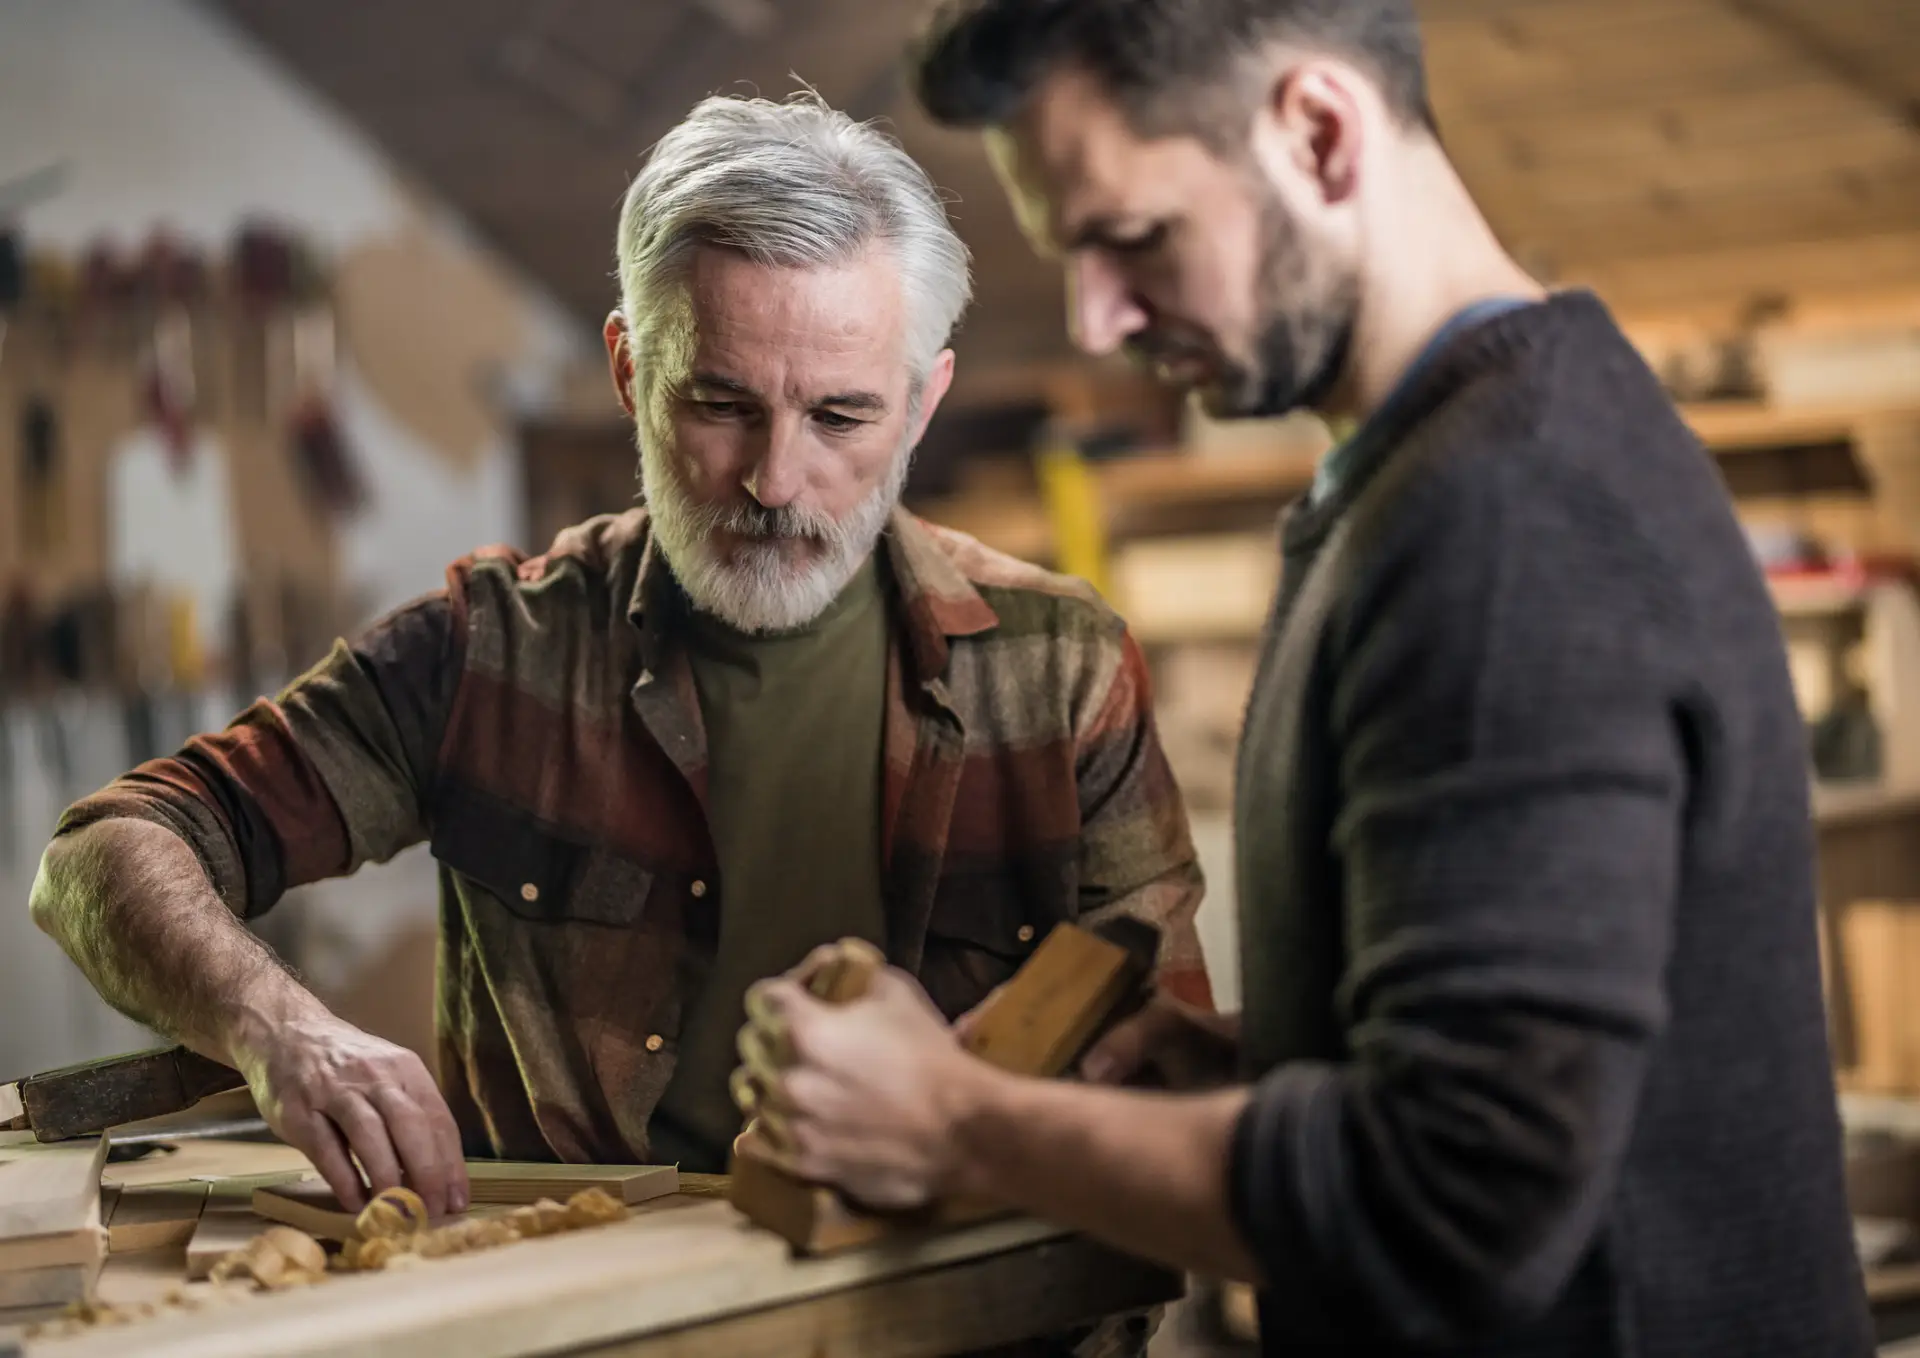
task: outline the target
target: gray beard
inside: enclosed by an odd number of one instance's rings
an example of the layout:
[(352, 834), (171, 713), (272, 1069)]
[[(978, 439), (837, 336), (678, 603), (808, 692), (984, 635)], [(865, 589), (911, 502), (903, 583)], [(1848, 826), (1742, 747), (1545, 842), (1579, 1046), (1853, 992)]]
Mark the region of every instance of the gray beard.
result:
[[(642, 480), (653, 532), (675, 576), (695, 608), (746, 634), (789, 632), (809, 625), (831, 605), (871, 554), (902, 494), (911, 462), (910, 449), (901, 449), (886, 480), (842, 519), (795, 505), (771, 508), (754, 504), (715, 506), (692, 502), (668, 458), (642, 436), (640, 442)], [(794, 561), (787, 555), (795, 542), (811, 543), (817, 549), (810, 560)], [(713, 544), (721, 532), (741, 540), (728, 559)]]

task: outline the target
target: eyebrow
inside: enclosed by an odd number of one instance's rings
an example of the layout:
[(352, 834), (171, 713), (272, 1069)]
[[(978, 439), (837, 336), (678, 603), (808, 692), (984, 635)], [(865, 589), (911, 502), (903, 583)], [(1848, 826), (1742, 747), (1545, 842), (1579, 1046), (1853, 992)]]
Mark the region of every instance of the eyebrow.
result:
[[(828, 395), (810, 403), (816, 407), (833, 407), (876, 414), (885, 414), (889, 408), (885, 398), (876, 393), (865, 391), (852, 391)], [(759, 393), (745, 383), (710, 372), (695, 372), (688, 378), (691, 387), (712, 389), (735, 395), (759, 399)]]
[(855, 391), (827, 396), (819, 400), (816, 405), (824, 407), (837, 407), (883, 415), (889, 409), (886, 400), (876, 393)]
[(744, 383), (711, 372), (694, 372), (689, 379), (690, 386), (711, 388), (743, 396), (757, 396), (756, 392)]

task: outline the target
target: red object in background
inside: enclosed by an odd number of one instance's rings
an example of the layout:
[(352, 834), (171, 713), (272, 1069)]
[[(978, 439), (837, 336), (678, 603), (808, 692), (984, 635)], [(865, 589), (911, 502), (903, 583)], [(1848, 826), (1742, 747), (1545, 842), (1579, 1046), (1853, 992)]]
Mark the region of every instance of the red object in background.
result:
[(290, 432), (292, 448), (300, 475), (312, 498), (332, 514), (347, 516), (364, 507), (370, 495), (329, 407), (320, 401), (305, 402), (294, 414)]
[(295, 250), (289, 237), (278, 229), (261, 223), (249, 223), (236, 235), (231, 254), (231, 270), (237, 290), (244, 301), (257, 309), (265, 309), (289, 299), (294, 293)]

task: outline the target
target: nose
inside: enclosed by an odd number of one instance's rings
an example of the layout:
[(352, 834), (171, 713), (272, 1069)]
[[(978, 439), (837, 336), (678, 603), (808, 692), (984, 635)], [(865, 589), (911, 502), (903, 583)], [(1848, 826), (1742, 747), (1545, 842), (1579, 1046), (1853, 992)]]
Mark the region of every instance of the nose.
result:
[(741, 485), (755, 502), (764, 507), (774, 509), (784, 507), (798, 498), (805, 484), (804, 470), (800, 456), (798, 431), (788, 421), (777, 419), (769, 422), (765, 443), (758, 456), (748, 468)]
[(1112, 354), (1130, 337), (1144, 329), (1150, 318), (1118, 269), (1097, 250), (1087, 250), (1074, 255), (1068, 270), (1069, 327), (1076, 346), (1095, 357)]

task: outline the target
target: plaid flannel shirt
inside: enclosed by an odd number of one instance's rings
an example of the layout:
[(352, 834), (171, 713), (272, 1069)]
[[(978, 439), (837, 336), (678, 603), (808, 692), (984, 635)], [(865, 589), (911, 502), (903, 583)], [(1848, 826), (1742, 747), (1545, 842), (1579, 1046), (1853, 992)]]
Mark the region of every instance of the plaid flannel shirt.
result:
[[(585, 1162), (646, 1160), (649, 1118), (673, 1071), (689, 958), (715, 947), (724, 895), (704, 810), (706, 745), (696, 691), (673, 622), (687, 603), (653, 548), (644, 509), (569, 528), (543, 557), (490, 548), (451, 566), (446, 589), (398, 610), (225, 729), (133, 772), (68, 811), (60, 832), (109, 817), (137, 817), (170, 827), (192, 845), (220, 897), (243, 919), (261, 914), (289, 888), (385, 860), (424, 839), (439, 862), (441, 893), (436, 1022), (440, 1078), (472, 1155)], [(1054, 923), (1131, 913), (1161, 928), (1160, 986), (1193, 1002), (1210, 1002), (1193, 919), (1203, 889), (1179, 794), (1157, 741), (1143, 657), (1119, 619), (1082, 584), (1024, 565), (901, 513), (886, 532), (892, 619), (884, 732), (883, 874), (890, 960), (917, 975), (941, 1010), (955, 1017), (1007, 979)]]

